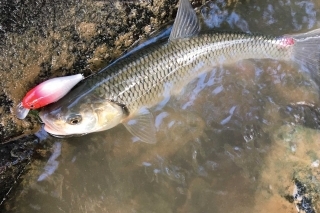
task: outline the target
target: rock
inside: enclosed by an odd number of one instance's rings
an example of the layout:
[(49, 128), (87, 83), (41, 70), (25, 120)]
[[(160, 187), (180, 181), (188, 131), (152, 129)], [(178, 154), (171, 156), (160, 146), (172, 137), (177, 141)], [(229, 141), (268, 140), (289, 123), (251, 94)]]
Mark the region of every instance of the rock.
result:
[[(35, 112), (25, 120), (18, 120), (12, 113), (15, 107), (30, 88), (49, 78), (60, 76), (82, 73), (86, 76), (98, 71), (102, 67), (118, 57), (138, 41), (145, 38), (175, 17), (177, 0), (150, 0), (130, 1), (120, 0), (116, 1), (72, 0), (68, 1), (60, 0), (47, 1), (41, 0), (30, 1), (8, 0), (0, 0), (0, 65), (0, 85), (2, 89), (0, 93), (0, 141), (1, 147), (0, 176), (0, 199), (2, 204), (5, 197), (24, 170), (25, 166), (29, 163), (33, 163), (32, 159), (42, 157), (48, 157), (51, 152), (51, 144), (40, 143), (36, 136), (31, 135), (41, 128)], [(241, 168), (244, 186), (250, 185), (245, 180), (252, 176), (262, 173), (262, 178), (268, 186), (261, 185), (261, 190), (265, 191), (266, 197), (271, 196), (272, 192), (272, 185), (283, 184), (282, 180), (270, 177), (269, 173), (275, 173), (282, 172), (286, 178), (285, 186), (276, 187), (284, 190), (275, 192), (275, 199), (284, 203), (286, 208), (291, 210), (293, 206), (288, 200), (295, 203), (301, 209), (303, 197), (308, 200), (318, 212), (316, 189), (319, 183), (319, 177), (315, 173), (318, 167), (314, 167), (304, 170), (319, 158), (310, 157), (310, 161), (286, 162), (279, 164), (271, 159), (272, 155), (280, 155), (285, 151), (297, 150), (294, 146), (288, 147), (283, 145), (283, 140), (275, 137), (273, 141), (283, 146), (274, 147), (274, 152), (265, 160), (269, 167), (264, 171), (260, 168), (246, 166), (250, 159), (259, 159), (259, 153), (242, 152), (247, 156), (248, 161), (235, 161), (234, 166)], [(318, 116), (318, 110), (310, 111), (308, 107), (301, 110), (298, 106), (296, 110), (307, 116), (298, 118), (296, 122), (318, 130), (319, 121), (311, 119), (314, 115)], [(209, 187), (207, 182), (197, 178), (190, 185), (190, 191), (197, 194)], [(286, 188), (295, 185), (298, 189), (305, 185), (306, 191), (295, 197)], [(166, 149), (171, 148), (170, 155), (174, 155), (184, 144), (172, 145), (159, 150), (167, 153)], [(191, 163), (195, 171), (204, 176), (199, 162), (195, 160)], [(184, 206), (188, 207), (192, 199), (184, 189), (176, 188), (182, 194), (186, 194), (187, 199)], [(226, 145), (222, 148), (235, 156), (239, 151), (230, 146)], [(293, 91), (299, 96), (304, 96), (310, 92), (303, 89)], [(273, 89), (282, 91), (285, 98), (292, 88), (285, 91), (282, 85)], [(213, 171), (216, 167), (216, 162), (208, 161), (205, 165)], [(193, 5), (199, 8), (205, 1), (203, 0), (193, 0)], [(247, 26), (244, 22), (238, 21), (238, 28), (245, 31)], [(298, 173), (292, 174), (291, 170), (281, 170), (283, 165), (286, 169), (294, 167)], [(262, 31), (269, 31), (269, 25), (261, 24)], [(116, 199), (110, 199), (110, 205), (119, 206)], [(63, 177), (59, 177), (51, 183), (59, 183), (63, 182)], [(137, 160), (139, 163), (148, 157), (147, 153)], [(242, 76), (244, 80), (252, 74), (248, 68), (247, 74)], [(311, 173), (316, 182), (307, 181)], [(113, 154), (119, 156), (123, 153), (115, 149)], [(237, 1), (229, 0), (227, 4), (234, 5)], [(137, 200), (143, 199), (149, 195), (140, 195)], [(263, 197), (264, 206), (270, 201)], [(310, 130), (314, 137), (319, 134)], [(128, 185), (128, 194), (133, 186)], [(180, 178), (174, 181), (184, 183)], [(195, 127), (199, 126), (200, 122), (195, 122)], [(200, 158), (203, 151), (199, 147)], [(131, 160), (130, 156), (121, 160)], [(240, 4), (243, 8), (249, 5)], [(131, 208), (124, 206), (125, 211)], [(166, 202), (158, 202), (159, 206)], [(281, 22), (275, 28), (280, 28)], [(190, 137), (187, 133), (183, 137)], [(258, 26), (262, 23), (257, 20)], [(304, 130), (298, 134), (304, 134)]]
[[(24, 120), (17, 119), (13, 114), (14, 108), (21, 100), (28, 90), (45, 80), (54, 77), (81, 73), (86, 76), (96, 72), (111, 61), (117, 58), (137, 41), (147, 37), (151, 33), (159, 29), (165, 24), (174, 19), (177, 8), (177, 0), (137, 1), (81, 1), (77, 0), (65, 1), (61, 0), (47, 1), (40, 0), (32, 1), (20, 1), (0, 0), (0, 7), (0, 65), (0, 85), (1, 89), (0, 94), (0, 143), (4, 158), (0, 161), (2, 178), (0, 182), (1, 187), (0, 198), (4, 197), (23, 169), (33, 156), (36, 145), (36, 137), (31, 135), (40, 129), (40, 124), (35, 111)], [(17, 146), (21, 151), (14, 157), (7, 157)], [(194, 6), (200, 6), (203, 2), (199, 0), (193, 0)]]
[(24, 170), (25, 166), (31, 162), (31, 158), (34, 153), (34, 147), (38, 140), (36, 136), (31, 135), (31, 136), (26, 137), (15, 141), (15, 143), (8, 143), (1, 146), (0, 151), (1, 155), (0, 160), (0, 174), (1, 178), (0, 185), (1, 190), (0, 193), (1, 200), (0, 201), (0, 206), (5, 199), (6, 195), (11, 189), (13, 185)]

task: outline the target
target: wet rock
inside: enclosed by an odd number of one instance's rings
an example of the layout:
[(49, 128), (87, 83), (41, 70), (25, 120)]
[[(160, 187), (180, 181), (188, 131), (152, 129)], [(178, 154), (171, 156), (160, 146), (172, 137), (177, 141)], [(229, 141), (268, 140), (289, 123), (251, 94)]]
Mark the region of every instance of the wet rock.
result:
[(0, 178), (1, 176), (0, 187), (1, 188), (0, 195), (1, 199), (0, 202), (0, 206), (5, 200), (6, 194), (10, 191), (13, 185), (24, 170), (25, 166), (31, 162), (31, 159), (34, 152), (34, 147), (38, 140), (35, 136), (29, 136), (15, 141), (15, 143), (8, 143), (0, 147)]
[(295, 186), (293, 196), (294, 200), (296, 204), (297, 210), (300, 212), (311, 213), (315, 213), (315, 211), (313, 207), (312, 199), (308, 193), (308, 189), (310, 189), (311, 188), (305, 186), (305, 184), (304, 184), (297, 179), (293, 182), (295, 182)]
[[(258, 189), (257, 200), (264, 200), (263, 204), (257, 202), (256, 209), (261, 209), (261, 205), (265, 207), (266, 212), (273, 212), (274, 203), (281, 203), (283, 209), (286, 209), (286, 212), (296, 212), (296, 211), (309, 213), (318, 212), (319, 210), (319, 190), (320, 186), (319, 167), (318, 161), (319, 157), (319, 153), (313, 150), (319, 150), (319, 134), (318, 130), (314, 130), (297, 125), (297, 126), (286, 125), (279, 128), (273, 136), (272, 139), (275, 143), (270, 150), (263, 165), (264, 169), (262, 173)], [(292, 203), (294, 203), (296, 207), (294, 210)]]
[[(3, 89), (0, 93), (0, 142), (7, 157), (2, 158), (3, 178), (0, 184), (3, 196), (8, 192), (26, 164), (39, 154), (46, 157), (51, 144), (38, 148), (34, 136), (30, 136), (17, 141), (16, 138), (33, 133), (40, 127), (35, 114), (22, 121), (15, 118), (12, 113), (14, 107), (28, 90), (42, 81), (52, 77), (81, 73), (89, 75), (97, 71), (102, 67), (119, 56), (137, 41), (146, 37), (152, 32), (159, 29), (164, 24), (172, 20), (176, 12), (176, 6), (177, 0), (137, 1), (105, 1), (73, 0), (69, 1), (55, 0), (50, 2), (41, 0), (31, 1), (20, 1), (0, 0), (0, 48), (4, 51), (0, 51), (0, 85)], [(232, 171), (243, 177), (244, 188), (252, 183), (247, 180), (256, 176), (263, 170), (259, 165), (253, 168), (247, 166), (246, 159), (260, 159), (260, 153), (244, 152), (238, 143), (218, 146), (231, 156), (248, 156), (242, 162), (236, 158), (232, 158), (224, 164), (242, 171)], [(275, 170), (262, 172), (262, 178), (271, 178), (264, 173), (278, 174), (280, 171), (287, 180), (283, 186), (279, 186), (280, 192), (274, 193), (271, 186), (261, 186), (267, 196), (278, 199), (288, 204), (286, 197), (291, 196), (284, 186), (292, 186), (292, 170), (283, 170), (283, 168), (292, 168), (292, 162), (279, 164), (267, 158), (266, 164), (275, 165)], [(126, 163), (132, 161), (132, 156), (144, 153), (144, 145), (129, 148), (132, 152), (129, 156), (119, 144), (123, 141), (114, 141), (112, 152), (106, 154), (113, 156), (119, 156), (118, 160), (109, 164), (110, 170), (118, 168), (129, 169)], [(194, 173), (204, 177), (203, 167), (214, 171), (221, 166), (215, 163), (214, 159), (204, 162), (204, 156), (210, 152), (214, 153), (215, 149), (205, 150), (198, 148), (196, 141), (193, 145), (192, 165)], [(112, 192), (117, 192), (118, 187), (125, 192), (125, 199), (129, 199), (134, 187), (141, 180), (132, 180), (128, 177), (121, 177), (122, 172), (118, 170), (117, 174), (107, 180)], [(170, 143), (169, 138), (165, 146), (159, 150), (160, 145), (136, 160), (140, 169), (142, 161), (151, 159), (156, 152), (165, 153), (169, 156), (174, 156), (178, 151), (184, 153), (187, 140), (180, 140), (183, 144)], [(199, 202), (204, 209), (205, 203), (210, 201), (205, 195), (209, 186), (209, 181), (198, 178), (190, 183), (190, 191), (205, 198), (202, 202), (196, 197), (184, 197), (186, 207), (195, 202)], [(181, 185), (185, 185), (185, 180), (180, 178), (173, 179), (172, 174), (180, 177), (189, 175), (180, 166), (169, 167), (165, 180), (169, 179), (182, 184), (177, 187), (177, 191), (181, 194), (188, 194)], [(88, 198), (82, 207), (97, 208), (106, 203), (114, 208), (119, 207), (124, 202), (119, 202), (119, 198), (109, 195), (106, 202), (96, 199)], [(154, 203), (160, 206), (156, 208), (166, 212), (173, 207), (165, 206), (165, 199), (174, 201), (175, 197), (166, 198), (164, 193), (160, 200), (155, 197), (149, 198), (147, 194), (138, 195), (136, 201), (147, 199), (151, 209)], [(194, 125), (193, 131), (187, 132), (182, 132), (185, 138), (196, 139), (203, 136), (202, 132), (196, 131), (198, 126), (204, 126), (202, 121), (190, 123)], [(245, 135), (254, 139), (248, 148), (256, 148), (254, 143), (257, 137), (251, 132), (268, 132), (269, 129), (261, 129), (249, 126)], [(232, 19), (232, 10), (222, 18), (246, 32), (246, 23)], [(296, 84), (283, 90), (283, 83), (273, 89), (284, 92), (281, 97), (287, 101), (287, 94), (296, 88)], [(314, 196), (310, 197), (304, 195), (308, 202), (301, 202), (300, 207), (306, 206), (318, 209), (314, 204), (318, 198)], [(308, 184), (306, 176), (296, 176), (297, 180), (306, 185), (309, 193), (313, 193), (315, 188)], [(63, 175), (47, 180), (52, 185), (62, 186), (64, 182)], [(86, 192), (73, 194), (69, 192), (71, 197), (75, 199), (77, 203), (82, 203), (82, 197), (86, 197)], [(292, 97), (291, 101), (311, 93), (303, 88), (301, 93), (295, 89), (296, 97)], [(33, 186), (42, 194), (49, 193), (45, 186), (39, 184)], [(252, 196), (248, 195), (243, 197), (242, 203), (253, 203)], [(88, 144), (88, 157), (95, 150), (103, 150)], [(57, 202), (61, 200), (61, 187), (54, 192)], [(301, 123), (316, 126), (318, 122), (300, 119)], [(266, 183), (283, 184), (282, 179), (266, 180)], [(251, 78), (253, 73), (248, 69), (244, 69), (248, 71), (242, 78)], [(221, 188), (217, 187), (216, 197), (223, 195), (222, 184)], [(206, 1), (194, 0), (193, 6), (200, 6)], [(233, 188), (233, 182), (239, 182), (239, 178), (235, 178), (226, 185)], [(295, 149), (295, 141), (290, 141), (288, 150)], [(308, 164), (297, 164), (296, 169), (300, 171)], [(70, 171), (70, 175), (81, 176), (81, 171)], [(260, 27), (269, 32), (269, 25), (274, 23), (269, 23)], [(231, 0), (227, 4), (219, 5), (223, 7), (237, 4)], [(270, 78), (279, 75), (271, 73), (272, 69), (266, 72)], [(37, 210), (40, 206), (29, 204), (30, 209)], [(228, 172), (219, 171), (220, 179)], [(220, 114), (223, 121), (230, 114)], [(129, 211), (129, 206), (120, 207), (125, 212)], [(233, 131), (235, 139), (241, 134)], [(99, 169), (99, 161), (92, 168)], [(106, 153), (102, 152), (100, 159), (104, 159)], [(284, 151), (275, 149), (276, 155)], [(15, 211), (14, 205), (6, 208)], [(126, 186), (121, 185), (123, 181), (129, 182)], [(192, 121), (197, 121), (196, 116), (192, 116)], [(285, 207), (292, 210), (293, 204)], [(213, 15), (202, 11), (205, 16)], [(225, 137), (230, 132), (222, 132)], [(86, 181), (78, 181), (81, 186)], [(119, 135), (123, 135), (123, 131), (118, 131)], [(308, 98), (313, 101), (313, 94)], [(241, 112), (236, 111), (241, 119)], [(246, 3), (239, 6), (247, 7)], [(230, 85), (235, 81), (231, 78)], [(270, 112), (270, 117), (276, 114)], [(179, 124), (174, 127), (180, 129)], [(209, 191), (210, 197), (214, 193)], [(158, 189), (164, 191), (168, 188)], [(226, 100), (231, 99), (226, 95)], [(211, 180), (213, 185), (216, 180)], [(95, 144), (101, 144), (100, 140)], [(178, 134), (176, 140), (180, 139)], [(241, 140), (240, 145), (245, 142)], [(261, 14), (260, 10), (256, 13)], [(242, 94), (238, 96), (243, 98)]]
[[(28, 153), (28, 157), (17, 155), (17, 159), (32, 159), (35, 143), (29, 143), (29, 137), (21, 138), (37, 132), (40, 127), (36, 112), (31, 114), (24, 120), (19, 120), (13, 115), (14, 109), (29, 89), (49, 78), (74, 74), (82, 73), (86, 76), (98, 71), (102, 67), (118, 57), (137, 41), (145, 38), (165, 24), (173, 20), (177, 9), (177, 0), (137, 1), (120, 0), (116, 1), (74, 0), (68, 1), (58, 0), (50, 1), (38, 0), (34, 1), (6, 0), (0, 0), (0, 80), (0, 126), (0, 143), (4, 153), (9, 154), (12, 148), (17, 146)], [(18, 160), (15, 164), (11, 164), (12, 171), (5, 171), (15, 177), (22, 172), (26, 160)], [(0, 195), (6, 194), (14, 181), (6, 179), (10, 175), (5, 175), (0, 184), (5, 183), (8, 187), (1, 187)], [(1, 165), (5, 167), (13, 161), (7, 158), (1, 158)], [(193, 4), (196, 8), (205, 2), (200, 0), (194, 0)], [(28, 143), (28, 147), (18, 145), (24, 142)], [(18, 137), (22, 139), (17, 141)]]

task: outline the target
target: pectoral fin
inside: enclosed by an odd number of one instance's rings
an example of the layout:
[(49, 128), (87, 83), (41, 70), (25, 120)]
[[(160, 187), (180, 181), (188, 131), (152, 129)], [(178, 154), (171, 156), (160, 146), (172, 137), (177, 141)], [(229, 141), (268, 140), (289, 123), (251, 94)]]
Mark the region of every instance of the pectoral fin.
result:
[(178, 39), (185, 38), (189, 38), (194, 36), (198, 34), (200, 30), (200, 24), (197, 16), (189, 1), (190, 0), (180, 0), (178, 11), (174, 23), (169, 39), (171, 41)]
[(137, 137), (142, 141), (147, 143), (154, 144), (156, 143), (156, 129), (154, 124), (154, 120), (153, 116), (147, 108), (143, 108), (138, 112), (130, 118), (124, 121), (123, 123), (127, 130), (133, 135)]

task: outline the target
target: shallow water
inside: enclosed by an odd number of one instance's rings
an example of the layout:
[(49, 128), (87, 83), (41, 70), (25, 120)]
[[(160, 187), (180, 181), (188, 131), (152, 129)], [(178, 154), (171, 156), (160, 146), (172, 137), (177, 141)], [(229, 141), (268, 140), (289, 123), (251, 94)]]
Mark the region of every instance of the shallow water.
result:
[[(6, 204), (7, 212), (192, 212), (297, 212), (296, 207), (298, 198), (293, 199), (294, 187), (298, 180), (309, 186), (320, 186), (319, 168), (320, 150), (318, 111), (313, 105), (319, 105), (319, 89), (306, 71), (291, 64), (270, 60), (248, 60), (233, 65), (214, 68), (211, 72), (192, 81), (177, 97), (172, 97), (166, 104), (162, 103), (152, 109), (154, 115), (158, 141), (156, 145), (141, 143), (120, 125), (111, 130), (75, 138), (59, 139), (44, 135), (45, 139), (54, 141), (53, 153), (47, 162), (35, 162), (28, 170), (13, 197)], [(306, 31), (320, 27), (319, 11), (320, 5), (316, 0), (302, 1), (248, 1), (237, 4), (235, 8), (228, 8), (224, 2), (219, 0), (215, 3), (208, 3), (200, 10), (207, 28), (241, 31), (259, 32), (276, 35)], [(313, 208), (320, 211), (318, 201), (313, 198)], [(304, 183), (305, 176), (312, 177), (312, 184)], [(320, 188), (312, 188), (315, 192)]]

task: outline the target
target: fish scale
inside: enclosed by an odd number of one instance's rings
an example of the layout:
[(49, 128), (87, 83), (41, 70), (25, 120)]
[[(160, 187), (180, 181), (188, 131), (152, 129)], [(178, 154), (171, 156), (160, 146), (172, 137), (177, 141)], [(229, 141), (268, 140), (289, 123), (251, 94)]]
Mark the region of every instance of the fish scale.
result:
[(168, 85), (173, 85), (177, 84), (181, 86), (185, 85), (196, 76), (200, 74), (205, 70), (194, 68), (201, 63), (203, 67), (213, 67), (219, 64), (233, 63), (240, 60), (252, 58), (272, 58), (280, 60), (291, 60), (292, 46), (281, 46), (281, 39), (277, 37), (256, 35), (241, 33), (216, 33), (214, 34), (205, 34), (194, 38), (182, 39), (172, 42), (160, 42), (136, 52), (132, 55), (119, 61), (117, 66), (111, 66), (89, 79), (91, 87), (93, 87), (95, 92), (102, 98), (116, 102), (124, 105), (128, 108), (130, 112), (144, 106), (150, 107), (157, 103), (163, 97), (163, 93)]

